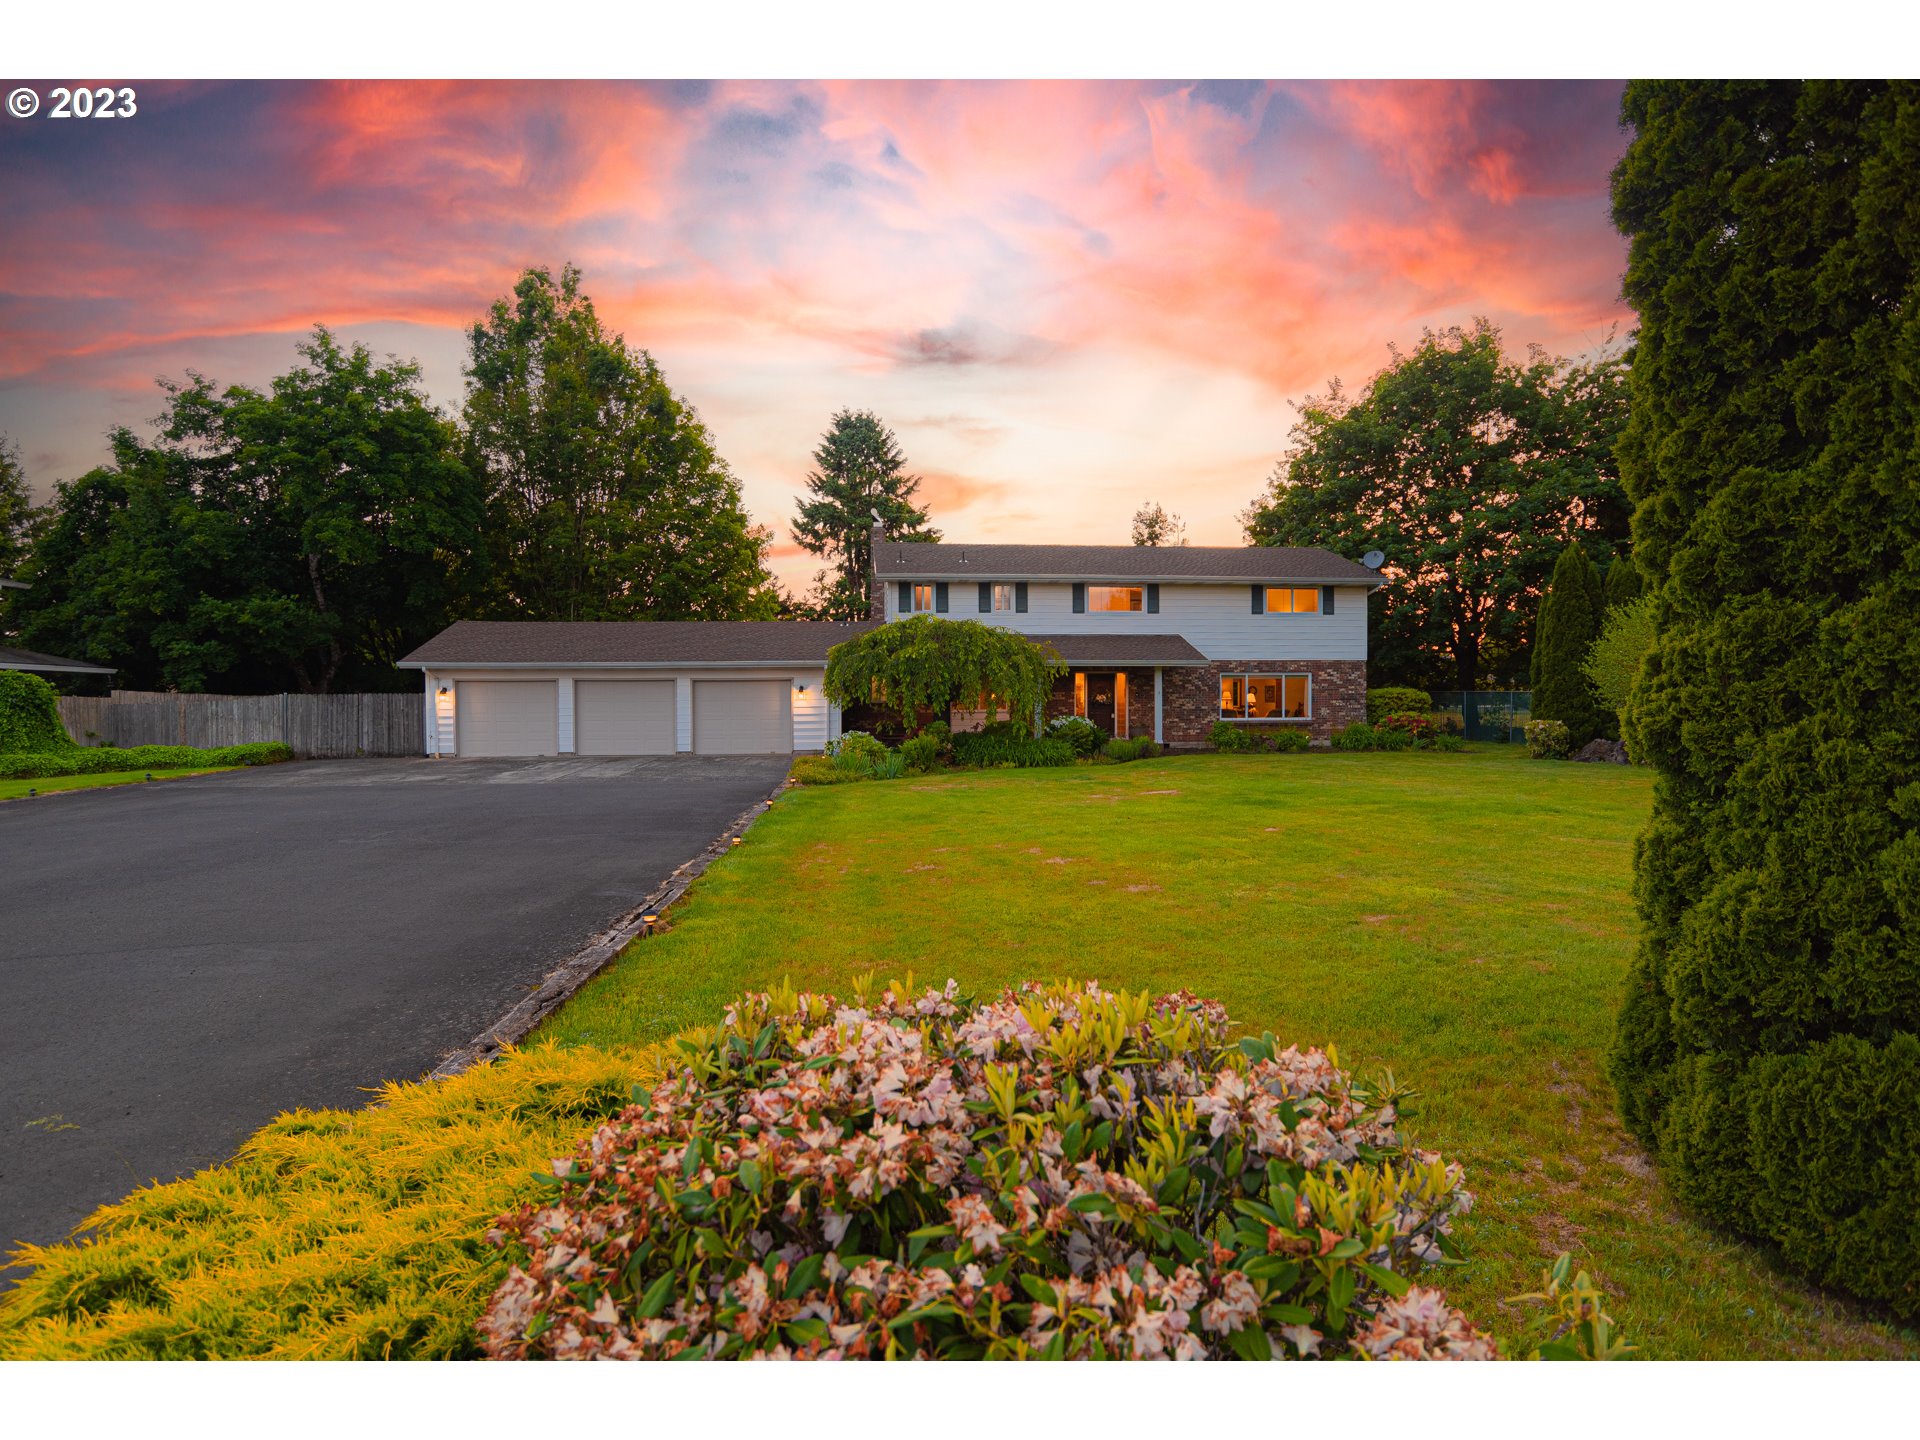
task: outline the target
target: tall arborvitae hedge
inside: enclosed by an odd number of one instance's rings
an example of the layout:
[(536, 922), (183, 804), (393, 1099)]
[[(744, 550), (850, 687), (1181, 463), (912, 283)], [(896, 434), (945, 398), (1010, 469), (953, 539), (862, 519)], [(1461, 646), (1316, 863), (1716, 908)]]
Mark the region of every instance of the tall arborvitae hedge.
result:
[(1629, 557), (1619, 556), (1610, 563), (1605, 573), (1603, 585), (1604, 609), (1610, 611), (1639, 597), (1643, 592), (1642, 580)]
[(1614, 175), (1615, 220), (1632, 241), (1624, 290), (1641, 317), (1632, 363), (1633, 418), (1621, 448), (1638, 566), (1655, 591), (1660, 633), (1627, 716), (1629, 748), (1657, 768), (1654, 815), (1636, 850), (1641, 936), (1611, 1065), (1627, 1124), (1653, 1147), (1675, 1192), (1711, 1220), (1767, 1241), (1818, 1279), (1920, 1314), (1920, 456), (1920, 200), (1920, 84), (1638, 82), (1625, 91), (1624, 117), (1637, 133)]
[(1556, 562), (1549, 588), (1540, 603), (1531, 664), (1531, 712), (1533, 719), (1561, 721), (1568, 726), (1573, 747), (1582, 746), (1604, 731), (1608, 718), (1581, 666), (1599, 631), (1604, 601), (1599, 573), (1578, 542), (1569, 545)]

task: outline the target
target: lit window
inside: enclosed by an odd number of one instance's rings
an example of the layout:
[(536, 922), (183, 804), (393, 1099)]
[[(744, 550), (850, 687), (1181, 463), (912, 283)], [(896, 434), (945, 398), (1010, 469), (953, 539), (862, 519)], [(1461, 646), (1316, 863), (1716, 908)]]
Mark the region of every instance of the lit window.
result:
[(1087, 678), (1085, 672), (1077, 671), (1073, 673), (1074, 703), (1074, 715), (1085, 719), (1087, 713)]
[(1137, 612), (1144, 608), (1144, 587), (1088, 586), (1087, 607), (1090, 612)]
[(1220, 716), (1226, 719), (1306, 719), (1311, 717), (1311, 688), (1309, 675), (1228, 675), (1221, 678)]
[(931, 612), (935, 609), (935, 586), (931, 584), (915, 584), (912, 588), (912, 609), (914, 613)]
[(992, 588), (992, 609), (996, 612), (1010, 612), (1014, 609), (1015, 599), (1015, 587), (1011, 584), (995, 584)]
[(1266, 590), (1265, 607), (1269, 613), (1280, 613), (1317, 614), (1320, 610), (1320, 592), (1318, 588), (1286, 588), (1270, 587)]

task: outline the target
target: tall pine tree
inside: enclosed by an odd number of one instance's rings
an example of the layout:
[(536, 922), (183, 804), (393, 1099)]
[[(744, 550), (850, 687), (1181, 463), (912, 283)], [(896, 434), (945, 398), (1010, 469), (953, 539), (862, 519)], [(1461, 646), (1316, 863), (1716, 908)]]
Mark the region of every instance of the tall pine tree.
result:
[(1559, 721), (1567, 725), (1573, 746), (1579, 748), (1603, 732), (1608, 720), (1582, 668), (1587, 655), (1600, 630), (1603, 601), (1600, 577), (1581, 544), (1569, 543), (1556, 562), (1548, 591), (1542, 596), (1531, 663), (1531, 712), (1534, 719)]
[(1657, 637), (1627, 706), (1627, 744), (1657, 771), (1653, 816), (1637, 847), (1635, 892), (1643, 927), (1610, 1065), (1627, 1125), (1653, 1148), (1674, 1194), (1712, 1222), (1762, 1239), (1818, 1279), (1920, 1315), (1920, 1106), (1920, 468), (1920, 205), (1920, 85), (1913, 82), (1659, 82), (1630, 84), (1622, 109), (1635, 134), (1613, 177), (1614, 218), (1631, 241), (1624, 291), (1641, 315), (1621, 469), (1634, 504), (1634, 555), (1655, 596)]
[(876, 511), (892, 540), (937, 542), (941, 534), (929, 524), (929, 512), (913, 503), (920, 480), (906, 473), (906, 460), (895, 435), (872, 411), (838, 411), (814, 454), (815, 469), (807, 475), (808, 497), (800, 500), (791, 532), (804, 550), (829, 561), (829, 568), (817, 574), (811, 610), (822, 619), (865, 620), (870, 608), (871, 532)]

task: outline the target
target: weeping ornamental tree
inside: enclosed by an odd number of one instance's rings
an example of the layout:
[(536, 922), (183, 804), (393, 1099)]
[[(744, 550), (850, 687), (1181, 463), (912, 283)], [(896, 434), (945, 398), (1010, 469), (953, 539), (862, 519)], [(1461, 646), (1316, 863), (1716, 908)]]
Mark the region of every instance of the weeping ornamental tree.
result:
[(1567, 546), (1555, 564), (1551, 583), (1540, 604), (1530, 668), (1531, 712), (1535, 719), (1556, 720), (1567, 725), (1573, 747), (1582, 747), (1606, 729), (1606, 717), (1582, 667), (1599, 634), (1603, 600), (1600, 576), (1578, 543)]
[(929, 708), (943, 715), (955, 704), (973, 705), (986, 697), (989, 711), (1003, 705), (1013, 717), (1031, 716), (1041, 707), (1065, 667), (1051, 647), (1040, 645), (1015, 632), (978, 623), (919, 616), (875, 628), (830, 649), (823, 687), (828, 698), (843, 707), (874, 702), (894, 711), (909, 732), (917, 728), (917, 712)]
[(1620, 446), (1638, 566), (1653, 592), (1658, 635), (1627, 706), (1627, 744), (1657, 770), (1653, 817), (1635, 855), (1642, 935), (1610, 1062), (1626, 1123), (1653, 1148), (1676, 1194), (1711, 1221), (1767, 1241), (1816, 1278), (1918, 1315), (1920, 1308), (1920, 594), (1920, 216), (1911, 185), (1920, 168), (1920, 86), (1910, 82), (1636, 82), (1625, 91), (1624, 117), (1637, 133), (1614, 175), (1614, 216), (1632, 242), (1624, 290), (1642, 320), (1632, 364), (1632, 420)]

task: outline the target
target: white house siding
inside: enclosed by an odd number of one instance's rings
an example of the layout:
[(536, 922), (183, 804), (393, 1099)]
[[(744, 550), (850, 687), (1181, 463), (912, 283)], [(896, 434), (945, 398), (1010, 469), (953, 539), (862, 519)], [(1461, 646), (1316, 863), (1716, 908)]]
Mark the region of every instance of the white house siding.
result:
[(795, 674), (793, 678), (792, 710), (793, 748), (797, 752), (822, 751), (831, 737), (828, 704), (822, 690), (824, 671), (810, 671)]
[[(1159, 584), (1160, 611), (1073, 613), (1071, 583), (1031, 583), (1028, 612), (979, 611), (977, 581), (951, 582), (948, 619), (970, 619), (1031, 634), (1177, 634), (1212, 661), (1258, 656), (1280, 656), (1304, 660), (1365, 660), (1367, 656), (1367, 588), (1336, 586), (1333, 614), (1252, 614), (1250, 582), (1227, 584)], [(897, 607), (897, 581), (890, 581), (886, 598), (888, 620), (902, 618)]]

